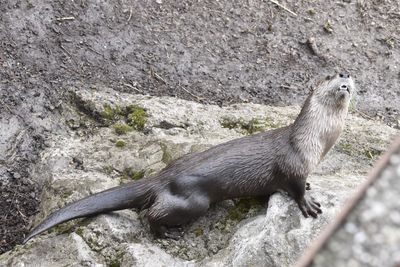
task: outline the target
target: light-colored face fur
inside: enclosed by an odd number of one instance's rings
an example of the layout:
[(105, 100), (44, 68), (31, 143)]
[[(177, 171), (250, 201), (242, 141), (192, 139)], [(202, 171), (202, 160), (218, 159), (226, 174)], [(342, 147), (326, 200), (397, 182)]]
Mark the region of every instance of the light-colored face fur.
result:
[(339, 74), (332, 77), (328, 77), (319, 83), (306, 102), (301, 112), (293, 125), (294, 130), (292, 138), (296, 147), (300, 148), (299, 151), (302, 151), (305, 159), (302, 166), (298, 166), (300, 172), (307, 173), (311, 171), (325, 155), (334, 144), (342, 131), (347, 113), (350, 100), (355, 90), (354, 80), (347, 74)]
[(344, 74), (338, 74), (332, 77), (329, 76), (317, 86), (317, 88), (314, 92), (314, 96), (318, 98), (320, 102), (333, 107), (348, 106), (348, 105), (355, 90), (354, 80), (348, 74), (342, 75)]

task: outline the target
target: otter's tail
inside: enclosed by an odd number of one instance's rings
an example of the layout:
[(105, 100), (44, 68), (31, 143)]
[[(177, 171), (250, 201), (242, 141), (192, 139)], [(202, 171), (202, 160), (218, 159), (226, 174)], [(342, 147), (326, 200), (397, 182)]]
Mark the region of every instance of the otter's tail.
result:
[(29, 235), (24, 239), (23, 244), (24, 244), (33, 237), (61, 223), (77, 218), (86, 217), (108, 212), (130, 208), (142, 208), (151, 197), (151, 184), (155, 185), (153, 179), (148, 180), (146, 179), (139, 181), (130, 183), (109, 189), (92, 195), (67, 205), (59, 210), (49, 215), (46, 219), (33, 229)]

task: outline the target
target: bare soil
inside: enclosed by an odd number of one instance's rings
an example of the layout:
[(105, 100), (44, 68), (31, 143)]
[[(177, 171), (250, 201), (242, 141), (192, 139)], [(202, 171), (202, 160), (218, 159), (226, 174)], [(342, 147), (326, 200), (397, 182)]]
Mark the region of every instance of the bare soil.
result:
[(43, 181), (32, 181), (31, 175), (48, 136), (63, 133), (65, 125), (60, 114), (63, 102), (68, 102), (67, 88), (106, 86), (134, 94), (167, 95), (212, 104), (226, 105), (237, 102), (251, 102), (274, 105), (300, 104), (318, 79), (341, 70), (348, 70), (355, 78), (358, 85), (357, 112), (363, 116), (382, 120), (395, 127), (399, 127), (400, 79), (400, 2), (395, 0), (291, 1), (279, 1), (285, 9), (268, 0), (212, 1), (143, 0), (98, 1), (17, 0), (0, 2), (0, 187), (0, 253), (7, 251), (22, 239), (27, 230), (31, 215), (36, 214)]

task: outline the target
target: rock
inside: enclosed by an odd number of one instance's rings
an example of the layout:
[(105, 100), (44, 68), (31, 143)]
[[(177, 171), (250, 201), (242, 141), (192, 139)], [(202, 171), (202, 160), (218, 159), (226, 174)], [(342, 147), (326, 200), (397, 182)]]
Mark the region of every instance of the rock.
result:
[(149, 244), (142, 244), (135, 243), (125, 246), (125, 253), (121, 260), (121, 267), (142, 266), (158, 266), (162, 267), (179, 266), (190, 265), (187, 263), (183, 264), (181, 260), (175, 258), (167, 253), (163, 250), (156, 246)]
[[(323, 213), (318, 219), (304, 218), (293, 200), (283, 194), (274, 194), (267, 204), (249, 201), (228, 200), (212, 206), (206, 215), (184, 228), (185, 234), (180, 240), (155, 240), (149, 231), (147, 223), (142, 214), (127, 210), (78, 221), (73, 221), (56, 227), (49, 233), (42, 234), (28, 243), (0, 256), (0, 265), (25, 266), (41, 265), (48, 266), (70, 265), (75, 266), (227, 266), (291, 266), (305, 249), (310, 242), (334, 216), (357, 185), (362, 182), (371, 164), (385, 149), (386, 145), (398, 131), (387, 126), (349, 114), (347, 121), (347, 127), (340, 141), (309, 179), (312, 190), (308, 192), (322, 203)], [(43, 169), (48, 174), (42, 183), (46, 186), (42, 194), (41, 211), (34, 220), (35, 225), (53, 211), (72, 201), (132, 179), (145, 179), (165, 167), (168, 162), (187, 153), (204, 150), (209, 147), (261, 129), (269, 129), (290, 124), (299, 113), (299, 107), (272, 107), (253, 104), (237, 104), (226, 107), (200, 104), (169, 97), (156, 97), (123, 94), (106, 88), (97, 90), (79, 90), (74, 93), (81, 106), (85, 106), (86, 121), (66, 134), (53, 135), (43, 154), (35, 175), (38, 181), (43, 181)], [(126, 123), (122, 115), (104, 126), (98, 117), (106, 105), (111, 106), (108, 111), (121, 110), (132, 104), (144, 108), (147, 114), (145, 128), (141, 131), (129, 131), (117, 136), (112, 126), (113, 123)], [(76, 113), (77, 108), (63, 106), (64, 117), (78, 121), (83, 120)], [(119, 148), (114, 144), (121, 139), (125, 145)], [(81, 159), (78, 169), (73, 159)]]
[(0, 256), (0, 262), (1, 266), (15, 266), (17, 267), (32, 266), (54, 267), (59, 266), (105, 266), (105, 261), (99, 254), (91, 249), (80, 236), (75, 233), (72, 233), (68, 235), (62, 235), (43, 240), (39, 240), (36, 243), (24, 246), (18, 246), (12, 251), (4, 254)]
[(395, 201), (398, 197), (400, 193), (400, 135), (391, 147), (391, 151), (386, 154), (380, 163), (376, 165), (362, 191), (358, 191), (357, 198), (352, 199), (351, 205), (347, 205), (345, 211), (346, 215), (336, 219), (337, 229), (326, 234), (324, 240), (319, 239), (318, 244), (314, 244), (314, 249), (312, 253), (310, 250), (298, 265), (299, 266), (381, 266), (383, 262), (385, 266), (400, 266), (400, 258), (399, 254), (400, 244), (400, 206), (398, 201)]

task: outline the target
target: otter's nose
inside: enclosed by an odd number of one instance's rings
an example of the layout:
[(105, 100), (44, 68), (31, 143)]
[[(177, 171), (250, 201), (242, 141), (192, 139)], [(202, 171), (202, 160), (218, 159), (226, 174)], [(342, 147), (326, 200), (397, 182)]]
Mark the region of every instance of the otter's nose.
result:
[(343, 73), (339, 73), (339, 77), (342, 78), (350, 78), (350, 74), (346, 72), (341, 72)]
[(344, 84), (343, 83), (340, 87), (341, 90), (348, 90), (348, 86)]

